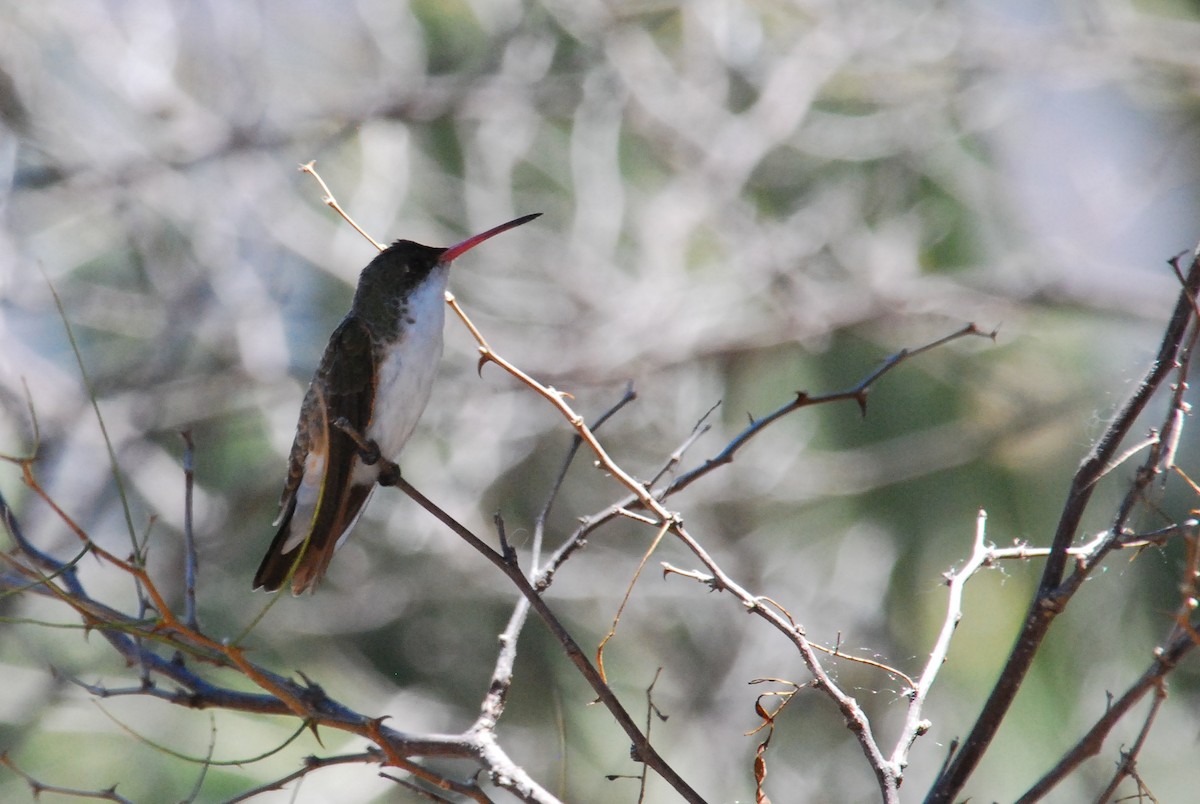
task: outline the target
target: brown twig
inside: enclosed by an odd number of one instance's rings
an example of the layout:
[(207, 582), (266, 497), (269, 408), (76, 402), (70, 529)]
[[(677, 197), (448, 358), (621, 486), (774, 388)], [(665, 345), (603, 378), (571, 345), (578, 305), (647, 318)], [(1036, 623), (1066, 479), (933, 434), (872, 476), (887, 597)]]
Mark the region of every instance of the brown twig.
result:
[(602, 469), (633, 494), (643, 506), (652, 511), (660, 523), (672, 520), (675, 515), (665, 509), (655, 498), (648, 488), (629, 474), (612, 459), (583, 419), (566, 401), (569, 395), (539, 382), (495, 351), (466, 314), (452, 294), (447, 293), (447, 302), (477, 341), (481, 364), (494, 363), (547, 401), (559, 412), (575, 431), (576, 435), (591, 449)]
[[(517, 566), (495, 551), (424, 496), (397, 473), (397, 486), (491, 561), (507, 575), (529, 601), (534, 609), (559, 640), (567, 654), (639, 750), (645, 753), (644, 761), (658, 772), (688, 801), (702, 801), (699, 796), (652, 748), (602, 678), (586, 659), (574, 640), (553, 614)], [(459, 305), (452, 293), (446, 292), (446, 300), (479, 344), (481, 366), (487, 362), (495, 363), (542, 396), (559, 410), (575, 428), (577, 437), (591, 448), (605, 468), (629, 489), (638, 494), (666, 523), (674, 517), (655, 502), (650, 492), (611, 460), (584, 421), (565, 401), (567, 395), (542, 385), (491, 349), (482, 335)], [(379, 248), (380, 244), (368, 235), (345, 213), (315, 170), (312, 162), (300, 168), (319, 181), (325, 193), (324, 202)]]
[(1043, 800), (1049, 792), (1087, 759), (1099, 753), (1108, 734), (1148, 692), (1159, 689), (1164, 678), (1177, 667), (1182, 660), (1197, 647), (1196, 641), (1188, 635), (1179, 635), (1169, 644), (1158, 650), (1149, 668), (1120, 696), (1110, 702), (1104, 713), (1080, 740), (1062, 757), (1058, 763), (1018, 799), (1018, 804), (1030, 804)]
[[(29, 554), (33, 561), (51, 574), (10, 560), (10, 564), (30, 586), (27, 590), (54, 598), (73, 608), (87, 627), (97, 630), (132, 665), (144, 667), (148, 680), (138, 688), (142, 694), (190, 708), (218, 708), (267, 714), (293, 715), (315, 732), (321, 726), (358, 735), (379, 746), (383, 763), (403, 769), (430, 785), (480, 802), (489, 799), (475, 783), (462, 783), (442, 773), (425, 768), (411, 758), (425, 756), (471, 758), (494, 773), (496, 779), (524, 801), (552, 802), (557, 800), (539, 786), (492, 741), (470, 732), (457, 735), (409, 735), (384, 726), (381, 719), (363, 716), (330, 699), (320, 687), (279, 676), (251, 662), (240, 647), (215, 640), (166, 613), (150, 619), (132, 618), (89, 597), (71, 571), (47, 555), (35, 551)], [(52, 506), (98, 558), (138, 579), (152, 600), (162, 601), (161, 592), (144, 570), (97, 548), (40, 487), (30, 469), (26, 477), (35, 492)], [(188, 655), (208, 664), (234, 669), (267, 694), (257, 694), (223, 688), (210, 683), (188, 666)], [(26, 543), (11, 511), (0, 496), (0, 512), (19, 546)], [(165, 690), (152, 683), (155, 676), (173, 680), (181, 689)], [(171, 659), (162, 657), (147, 646), (161, 643), (176, 652)], [(12, 579), (0, 575), (0, 591), (12, 587)], [(113, 690), (109, 695), (132, 694), (132, 690)]]
[(657, 548), (668, 529), (670, 522), (662, 524), (648, 547), (643, 554), (627, 586), (623, 597), (614, 616), (610, 628), (598, 645), (595, 656), (596, 665), (601, 678), (607, 683), (607, 679), (604, 668), (603, 659), (604, 650), (607, 644), (615, 635), (621, 617), (633, 591), (634, 586), (639, 578), (646, 564)]
[[(1152, 704), (1133, 745), (1127, 750), (1121, 751), (1121, 758), (1109, 784), (1096, 799), (1097, 804), (1106, 804), (1116, 793), (1116, 789), (1125, 778), (1133, 778), (1137, 782), (1140, 794), (1145, 788), (1137, 772), (1137, 759), (1146, 743), (1150, 731), (1167, 697), (1166, 683), (1160, 678), (1153, 686), (1154, 693)], [(1152, 795), (1149, 799), (1154, 800)]]
[[(865, 413), (868, 389), (880, 378), (905, 360), (965, 336), (995, 337), (995, 332), (984, 332), (972, 324), (918, 348), (895, 354), (850, 390), (819, 396), (799, 392), (794, 400), (754, 422), (713, 459), (677, 479), (661, 491), (652, 492), (649, 485), (637, 480), (614, 461), (579, 414), (566, 401), (569, 395), (541, 383), (496, 352), (449, 291), (445, 299), (479, 345), (479, 369), (492, 362), (547, 401), (564, 417), (579, 439), (589, 447), (602, 470), (617, 481), (632, 495), (632, 500), (610, 508), (604, 519), (627, 513), (635, 507), (650, 513), (645, 522), (659, 529), (659, 536), (669, 531), (700, 559), (711, 574), (713, 588), (732, 592), (751, 611), (761, 615), (793, 641), (816, 680), (816, 686), (833, 699), (857, 737), (877, 777), (886, 801), (894, 801), (901, 773), (880, 752), (864, 713), (855, 701), (834, 684), (819, 663), (815, 649), (794, 622), (761, 603), (728, 577), (684, 527), (678, 515), (665, 508), (661, 501), (721, 465), (729, 463), (740, 448), (775, 421), (805, 406), (853, 399)], [(552, 616), (537, 592), (514, 564), (495, 552), (403, 481), (404, 490), (504, 571), (515, 582), (548, 626)], [(551, 628), (567, 653), (635, 743), (643, 738), (604, 682), (603, 674), (587, 663), (568, 633)], [(575, 536), (552, 556), (551, 562), (536, 577), (536, 589), (545, 590), (555, 571), (581, 542), (581, 537)], [(349, 220), (332, 199), (322, 182), (327, 202)]]
[[(531, 549), (530, 575), (537, 575), (541, 561), (546, 522), (559, 492), (566, 478), (567, 473), (584, 442), (576, 433), (572, 439), (556, 477), (552, 484), (544, 504), (534, 519), (533, 537)], [(598, 417), (590, 428), (594, 432), (598, 431), (609, 419), (638, 397), (630, 382), (626, 387), (620, 399)]]
[(341, 206), (315, 168), (315, 160), (298, 166), (300, 171), (313, 177), (319, 184), (323, 192), (322, 202), (331, 208), (357, 232), (371, 243), (377, 250), (382, 251), (387, 247), (383, 244), (377, 241), (358, 224), (348, 214)]
[[(765, 780), (767, 775), (766, 754), (775, 731), (775, 722), (784, 709), (795, 697), (802, 687), (788, 680), (775, 678), (757, 678), (750, 681), (749, 684), (775, 683), (791, 687), (791, 689), (784, 691), (772, 691), (759, 694), (755, 701), (754, 708), (761, 721), (757, 727), (745, 735), (751, 736), (764, 730), (768, 732), (756, 749), (754, 764), (754, 776), (756, 785), (755, 800), (758, 804), (771, 804), (765, 790)], [(771, 712), (763, 706), (763, 698), (779, 698), (780, 702)]]
[(813, 395), (805, 391), (797, 392), (794, 399), (766, 415), (752, 420), (746, 428), (736, 436), (718, 453), (694, 469), (681, 475), (658, 494), (661, 499), (681, 491), (716, 468), (732, 462), (738, 451), (773, 423), (804, 407), (854, 400), (865, 416), (869, 391), (881, 378), (904, 362), (954, 341), (967, 337), (982, 337), (995, 341), (997, 330), (985, 331), (970, 323), (956, 331), (915, 348), (902, 350), (892, 355), (853, 386), (842, 391)]

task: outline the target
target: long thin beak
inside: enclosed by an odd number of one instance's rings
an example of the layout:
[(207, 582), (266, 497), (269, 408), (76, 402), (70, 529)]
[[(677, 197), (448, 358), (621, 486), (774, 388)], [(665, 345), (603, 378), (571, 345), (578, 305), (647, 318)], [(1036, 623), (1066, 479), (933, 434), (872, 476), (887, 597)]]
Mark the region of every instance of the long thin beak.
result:
[(439, 257), (439, 262), (448, 263), (480, 243), (494, 236), (528, 222), (540, 216), (543, 213), (535, 213), (520, 217), (495, 227), (483, 233), (475, 235), (461, 242), (446, 249)]

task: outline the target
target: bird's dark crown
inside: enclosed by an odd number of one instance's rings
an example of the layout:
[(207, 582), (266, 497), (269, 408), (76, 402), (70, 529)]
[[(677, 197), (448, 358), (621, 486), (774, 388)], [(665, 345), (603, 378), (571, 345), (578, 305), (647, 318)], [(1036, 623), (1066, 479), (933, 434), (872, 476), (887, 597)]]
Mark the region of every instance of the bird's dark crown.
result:
[(425, 280), (436, 266), (439, 258), (447, 249), (427, 246), (407, 240), (398, 240), (377, 255), (361, 273), (355, 297), (356, 304), (367, 297), (388, 298), (404, 297)]
[(403, 308), (409, 295), (427, 279), (437, 266), (445, 248), (432, 247), (406, 240), (398, 240), (377, 255), (361, 272), (351, 310), (374, 327), (389, 329)]

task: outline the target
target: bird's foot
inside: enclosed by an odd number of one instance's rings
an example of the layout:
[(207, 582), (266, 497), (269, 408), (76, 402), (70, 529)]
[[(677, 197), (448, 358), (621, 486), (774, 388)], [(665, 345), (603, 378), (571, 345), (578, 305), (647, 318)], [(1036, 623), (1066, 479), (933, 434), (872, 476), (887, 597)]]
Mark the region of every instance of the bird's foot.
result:
[(373, 465), (381, 460), (381, 452), (375, 440), (367, 439), (344, 417), (339, 417), (332, 422), (333, 426), (345, 433), (356, 444), (361, 460), (368, 465)]
[(401, 475), (400, 468), (397, 463), (385, 459), (381, 459), (379, 473), (376, 481), (382, 486), (389, 487), (397, 485)]
[(373, 440), (365, 438), (358, 430), (353, 427), (345, 417), (340, 417), (331, 423), (355, 442), (360, 458), (366, 466), (379, 464), (379, 471), (377, 481), (381, 486), (395, 486), (401, 476), (399, 466), (394, 462), (383, 457), (377, 443)]

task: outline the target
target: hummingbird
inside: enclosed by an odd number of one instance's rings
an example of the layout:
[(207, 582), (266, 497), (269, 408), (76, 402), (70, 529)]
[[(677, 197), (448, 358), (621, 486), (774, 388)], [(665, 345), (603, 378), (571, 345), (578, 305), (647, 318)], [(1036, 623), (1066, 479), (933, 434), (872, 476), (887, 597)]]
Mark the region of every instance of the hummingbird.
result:
[(287, 477), (275, 526), (279, 528), (254, 578), (254, 588), (276, 591), (290, 578), (293, 595), (315, 588), (328, 568), (333, 555), (355, 525), (377, 484), (395, 483), (380, 467), (380, 457), (394, 464), (426, 407), (443, 349), (444, 299), (451, 262), (483, 241), (538, 217), (540, 213), (520, 217), (444, 249), (400, 239), (379, 253), (361, 273), (349, 312), (334, 331), (304, 398), (289, 459)]

